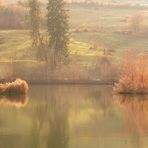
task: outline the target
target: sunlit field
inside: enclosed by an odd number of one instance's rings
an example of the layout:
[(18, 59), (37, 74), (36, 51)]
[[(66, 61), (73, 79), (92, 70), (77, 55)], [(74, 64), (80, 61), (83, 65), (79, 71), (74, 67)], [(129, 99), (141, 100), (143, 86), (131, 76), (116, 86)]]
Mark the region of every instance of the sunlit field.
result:
[[(70, 8), (69, 13), (70, 11), (70, 19), (71, 39), (69, 47), (70, 47), (70, 54), (76, 54), (79, 56), (83, 56), (87, 62), (87, 57), (94, 57), (99, 56), (103, 53), (104, 47), (108, 50), (114, 50), (114, 57), (120, 57), (123, 52), (128, 49), (135, 49), (138, 51), (142, 51), (147, 52), (148, 48), (147, 40), (148, 22), (148, 11), (143, 8), (134, 8), (130, 9), (126, 8), (121, 9), (113, 8), (99, 8), (91, 6), (91, 7), (75, 5), (74, 4), (69, 6)], [(34, 50), (31, 50), (31, 45), (30, 34), (28, 30), (0, 30), (0, 56), (6, 59), (14, 56), (18, 59), (36, 60), (33, 54)], [(138, 35), (132, 35), (127, 33), (128, 23), (128, 17), (141, 12), (144, 16), (143, 25), (144, 26), (142, 32)]]

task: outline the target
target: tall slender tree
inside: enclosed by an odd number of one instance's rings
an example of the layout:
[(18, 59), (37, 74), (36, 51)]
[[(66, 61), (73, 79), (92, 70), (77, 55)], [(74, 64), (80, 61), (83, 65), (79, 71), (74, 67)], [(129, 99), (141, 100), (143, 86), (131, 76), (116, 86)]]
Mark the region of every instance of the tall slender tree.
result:
[(40, 30), (39, 32), (40, 28), (40, 5), (38, 0), (29, 0), (29, 7), (30, 23), (31, 30), (32, 46), (34, 47), (38, 47), (40, 42)]
[(50, 64), (51, 69), (55, 69), (55, 68), (63, 63), (67, 60), (68, 56), (68, 52), (69, 32), (68, 17), (67, 13), (67, 9), (65, 8), (65, 4), (64, 0), (48, 0), (48, 4), (47, 9), (48, 12), (47, 17), (47, 26), (49, 37), (48, 54), (48, 61)]

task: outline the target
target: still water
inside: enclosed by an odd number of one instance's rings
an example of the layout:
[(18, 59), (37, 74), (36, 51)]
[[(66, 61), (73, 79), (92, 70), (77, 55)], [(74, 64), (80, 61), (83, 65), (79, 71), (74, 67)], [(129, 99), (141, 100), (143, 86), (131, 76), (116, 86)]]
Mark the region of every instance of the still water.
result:
[(0, 148), (148, 148), (148, 96), (113, 96), (111, 86), (91, 86), (93, 85), (86, 86), (82, 85), (76, 86), (69, 85), (53, 86), (35, 85), (30, 87), (29, 97), (25, 96), (20, 99), (18, 98), (0, 98)]

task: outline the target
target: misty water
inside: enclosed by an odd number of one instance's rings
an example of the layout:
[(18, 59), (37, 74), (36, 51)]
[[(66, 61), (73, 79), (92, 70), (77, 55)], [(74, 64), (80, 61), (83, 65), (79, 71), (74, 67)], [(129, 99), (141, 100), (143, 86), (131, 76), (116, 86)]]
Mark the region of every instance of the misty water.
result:
[(29, 97), (25, 96), (19, 99), (1, 98), (0, 101), (0, 148), (144, 148), (148, 147), (148, 96), (121, 96), (112, 94), (112, 86), (76, 85), (61, 85), (59, 86), (55, 85), (51, 86), (39, 85), (35, 85), (30, 87)]

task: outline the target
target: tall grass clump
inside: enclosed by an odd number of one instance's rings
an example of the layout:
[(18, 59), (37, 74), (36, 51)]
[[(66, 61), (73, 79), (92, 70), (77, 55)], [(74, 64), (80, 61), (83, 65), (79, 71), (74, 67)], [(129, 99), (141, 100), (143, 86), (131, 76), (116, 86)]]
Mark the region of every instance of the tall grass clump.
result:
[(15, 95), (19, 94), (24, 95), (22, 94), (27, 94), (29, 88), (27, 82), (23, 80), (20, 79), (16, 79), (14, 82), (10, 83), (0, 84), (0, 94), (3, 95)]
[(113, 89), (115, 93), (126, 94), (144, 94), (148, 93), (148, 59), (146, 55), (144, 54), (135, 54), (131, 52), (129, 52), (124, 59), (122, 64), (121, 65), (121, 70), (119, 82), (115, 84), (114, 88)]

